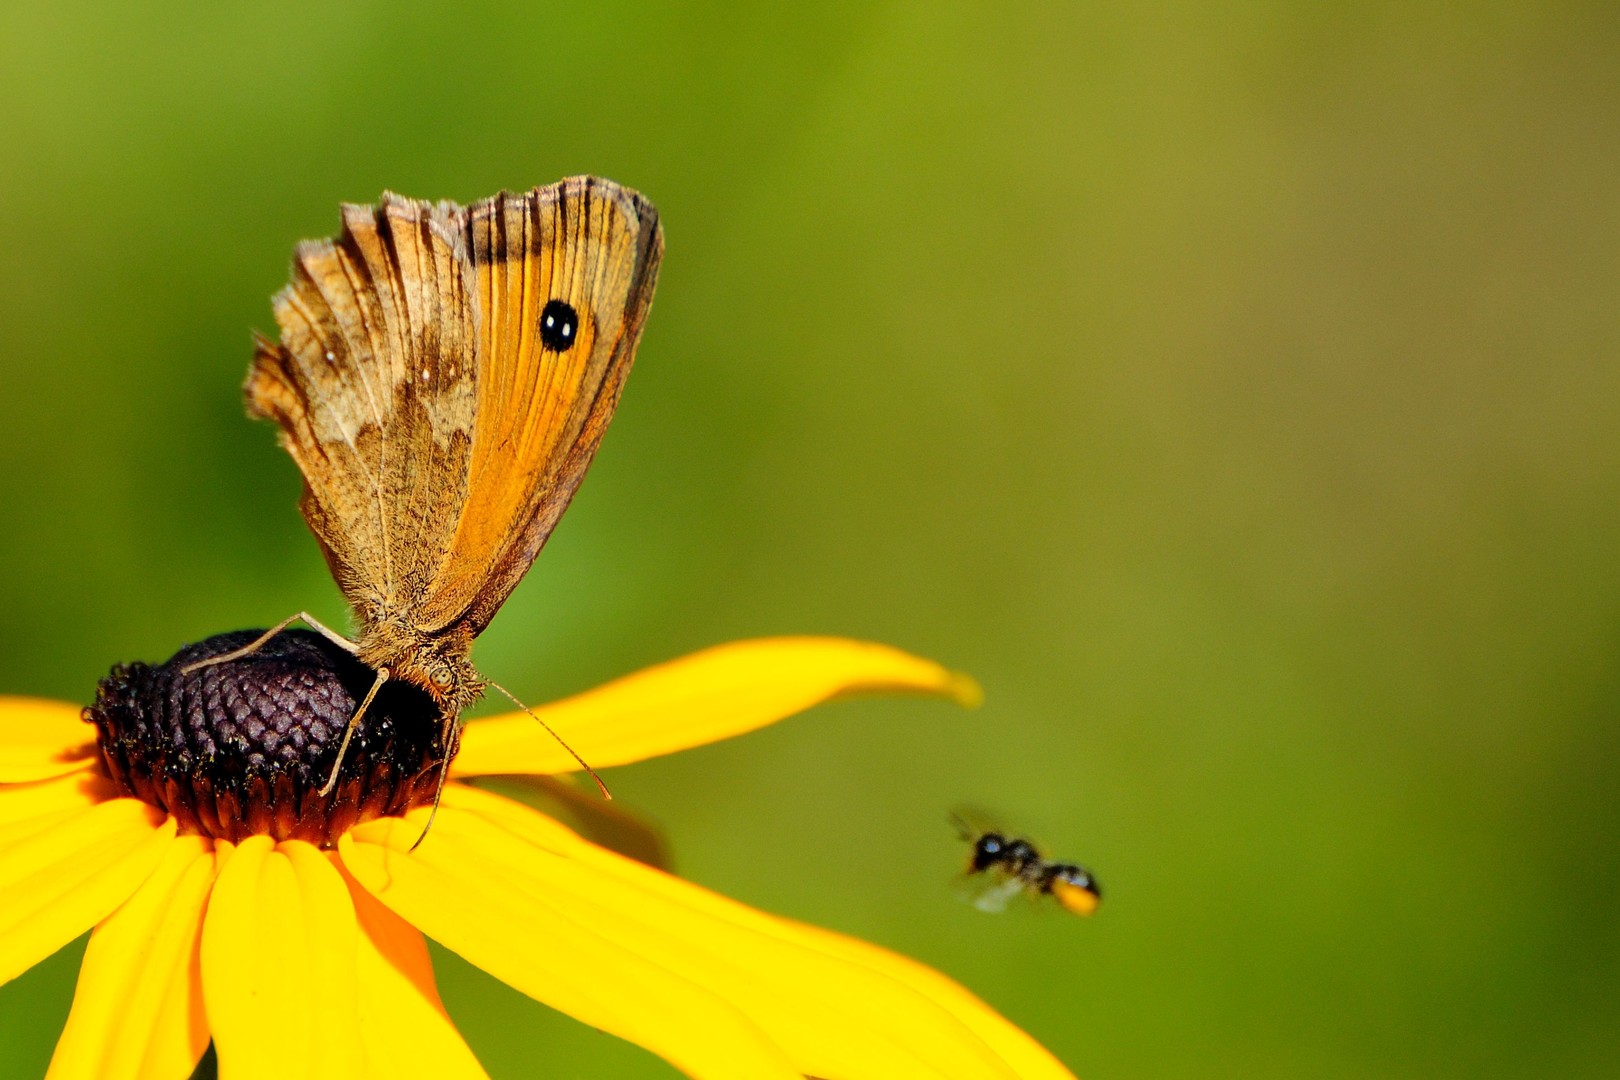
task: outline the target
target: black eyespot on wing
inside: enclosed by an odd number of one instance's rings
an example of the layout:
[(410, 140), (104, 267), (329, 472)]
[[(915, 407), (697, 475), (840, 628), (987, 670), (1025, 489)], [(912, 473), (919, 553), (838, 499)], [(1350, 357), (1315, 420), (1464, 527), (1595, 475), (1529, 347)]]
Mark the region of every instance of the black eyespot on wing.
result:
[(541, 313), (539, 321), (539, 329), (543, 345), (552, 351), (563, 352), (571, 348), (577, 337), (579, 329), (579, 317), (575, 309), (564, 301), (553, 299), (546, 304)]

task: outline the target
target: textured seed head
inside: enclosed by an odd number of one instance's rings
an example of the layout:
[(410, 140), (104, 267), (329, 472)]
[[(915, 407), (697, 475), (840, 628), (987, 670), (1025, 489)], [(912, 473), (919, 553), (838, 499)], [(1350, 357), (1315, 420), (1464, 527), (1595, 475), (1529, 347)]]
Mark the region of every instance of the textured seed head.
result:
[(443, 721), (425, 693), (405, 683), (386, 683), (357, 725), (332, 794), (320, 796), (346, 727), (375, 678), (373, 671), (316, 633), (285, 630), (250, 656), (181, 674), (186, 665), (242, 647), (260, 636), (256, 630), (224, 634), (184, 648), (159, 667), (140, 663), (117, 667), (100, 683), (95, 704), (85, 714), (97, 726), (99, 747), (108, 772), (126, 793), (170, 812), (182, 830), (237, 841), (255, 833), (331, 846), (343, 832), (362, 821), (397, 814), (432, 801), (440, 761), (456, 746), (441, 747)]

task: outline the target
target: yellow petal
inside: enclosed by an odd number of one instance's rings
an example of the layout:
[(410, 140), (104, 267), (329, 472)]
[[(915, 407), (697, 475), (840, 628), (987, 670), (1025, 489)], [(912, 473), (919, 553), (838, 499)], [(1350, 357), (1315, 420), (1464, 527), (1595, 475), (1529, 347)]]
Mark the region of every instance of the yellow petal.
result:
[(381, 1080), (416, 1075), (444, 1080), (485, 1080), (486, 1074), (450, 1020), (437, 993), (432, 966), (423, 935), (373, 897), (357, 883), (347, 879), (360, 930), (358, 964), (360, 1027), (368, 1074)]
[(790, 930), (829, 954), (906, 982), (927, 995), (969, 1026), (1009, 1064), (1021, 1079), (1073, 1080), (1073, 1074), (1046, 1049), (959, 984), (933, 969), (902, 955), (861, 940), (790, 920), (780, 920)]
[(0, 696), (0, 783), (26, 782), (58, 776), (88, 767), (96, 760), (94, 727), (85, 723), (81, 706), (34, 698)]
[[(888, 646), (844, 639), (803, 637), (744, 641), (716, 647), (648, 669), (536, 710), (541, 720), (596, 768), (637, 761), (746, 733), (831, 699), (865, 693), (910, 692), (945, 695), (971, 707), (979, 701), (979, 688), (970, 678)], [(571, 756), (530, 715), (515, 713), (469, 723), (463, 734), (460, 753), (452, 764), (452, 776), (567, 772), (579, 768)]]
[(213, 841), (199, 836), (181, 836), (171, 841), (158, 867), (132, 897), (94, 930), (85, 953), (70, 1014), (51, 1062), (46, 1080), (176, 1080), (190, 1075), (210, 1040), (203, 1010), (198, 952), (204, 908), (216, 873)]
[(358, 1074), (363, 1056), (358, 1035), (357, 962), (359, 932), (348, 890), (338, 872), (314, 846), (294, 840), (275, 845), (268, 837), (256, 836), (242, 841), (222, 864), (204, 922), (201, 950), (203, 993), (223, 1080), (293, 1080), (316, 1077), (351, 1077)]
[(478, 778), (498, 792), (515, 791), (520, 799), (541, 813), (561, 821), (592, 842), (652, 866), (667, 870), (671, 868), (668, 846), (660, 828), (634, 811), (627, 810), (619, 800), (605, 801), (595, 786), (585, 780), (582, 773), (555, 776), (526, 774)]
[(96, 804), (118, 798), (120, 793), (112, 781), (94, 771), (84, 771), (57, 778), (28, 783), (0, 784), (0, 843), (46, 826), (51, 819), (83, 811)]
[(452, 950), (517, 989), (591, 1025), (630, 1040), (667, 1059), (690, 1076), (712, 1080), (799, 1080), (801, 1075), (785, 1055), (729, 1001), (564, 916), (510, 878), (513, 857), (525, 854), (520, 844), (495, 855), (462, 849), (455, 836), (442, 835), (443, 812), (431, 835), (415, 852), (408, 852), (426, 819), (420, 810), (404, 821), (383, 818), (351, 831), (338, 844), (342, 860), (357, 880), (392, 910)]
[(492, 794), (452, 784), (440, 816), (451, 823), (451, 841), (465, 851), (519, 842), (525, 854), (508, 874), (543, 895), (562, 912), (718, 991), (728, 986), (757, 1023), (789, 1049), (805, 1074), (851, 1078), (905, 1075), (957, 1077), (1071, 1077), (1045, 1050), (957, 985), (924, 966), (856, 941), (851, 944), (897, 962), (884, 968), (826, 943), (852, 940), (777, 919), (584, 842), (554, 821)]
[(13, 824), (0, 831), (0, 984), (10, 980), (106, 917), (134, 893), (160, 863), (175, 834), (175, 823), (160, 811), (134, 799), (117, 799), (65, 810)]

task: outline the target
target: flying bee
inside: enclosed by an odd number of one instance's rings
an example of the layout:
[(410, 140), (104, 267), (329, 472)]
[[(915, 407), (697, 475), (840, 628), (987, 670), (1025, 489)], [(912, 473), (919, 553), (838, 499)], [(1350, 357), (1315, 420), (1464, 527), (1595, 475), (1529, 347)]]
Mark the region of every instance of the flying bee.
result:
[(1078, 915), (1090, 915), (1098, 908), (1101, 898), (1101, 887), (1088, 869), (1073, 863), (1060, 863), (1046, 859), (1035, 845), (1028, 840), (993, 829), (971, 827), (961, 816), (951, 815), (962, 839), (972, 845), (966, 873), (975, 883), (974, 907), (987, 912), (1001, 912), (1011, 898), (1022, 893), (1031, 897), (1050, 896), (1066, 911)]

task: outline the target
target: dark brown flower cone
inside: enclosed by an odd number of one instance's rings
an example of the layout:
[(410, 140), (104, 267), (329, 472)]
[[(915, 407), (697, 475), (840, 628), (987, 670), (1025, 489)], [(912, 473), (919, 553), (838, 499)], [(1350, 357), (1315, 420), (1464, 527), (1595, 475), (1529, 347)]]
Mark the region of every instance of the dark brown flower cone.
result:
[(99, 685), (96, 702), (85, 714), (95, 725), (107, 773), (129, 794), (166, 810), (178, 820), (181, 830), (236, 841), (257, 834), (329, 846), (354, 824), (432, 802), (441, 757), (439, 712), (424, 693), (404, 683), (386, 683), (358, 724), (332, 793), (321, 795), (346, 727), (375, 678), (373, 671), (320, 635), (299, 629), (282, 632), (251, 656), (181, 674), (186, 665), (244, 646), (260, 634), (252, 630), (224, 634), (184, 648), (160, 666), (137, 663), (115, 668)]

